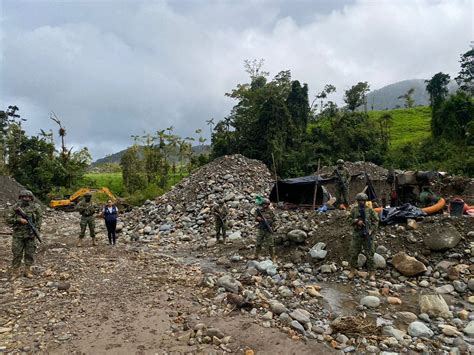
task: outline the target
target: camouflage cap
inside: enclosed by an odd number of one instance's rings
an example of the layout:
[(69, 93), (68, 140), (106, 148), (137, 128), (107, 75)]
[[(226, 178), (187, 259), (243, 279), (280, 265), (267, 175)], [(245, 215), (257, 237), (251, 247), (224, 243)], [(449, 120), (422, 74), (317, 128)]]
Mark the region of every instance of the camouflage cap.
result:
[(338, 159), (337, 162), (338, 165), (343, 164), (344, 164), (344, 160), (340, 159)]

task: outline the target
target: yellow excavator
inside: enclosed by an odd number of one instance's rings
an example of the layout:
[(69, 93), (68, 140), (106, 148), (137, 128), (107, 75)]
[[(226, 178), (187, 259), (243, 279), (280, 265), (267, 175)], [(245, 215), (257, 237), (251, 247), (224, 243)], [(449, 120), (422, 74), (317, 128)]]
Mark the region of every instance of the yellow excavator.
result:
[(107, 195), (114, 203), (118, 200), (111, 191), (106, 187), (100, 188), (82, 188), (77, 191), (73, 194), (69, 196), (65, 196), (65, 198), (55, 198), (50, 201), (49, 206), (54, 209), (61, 210), (67, 210), (71, 211), (74, 210), (76, 205), (79, 201), (82, 196), (87, 193), (103, 193)]

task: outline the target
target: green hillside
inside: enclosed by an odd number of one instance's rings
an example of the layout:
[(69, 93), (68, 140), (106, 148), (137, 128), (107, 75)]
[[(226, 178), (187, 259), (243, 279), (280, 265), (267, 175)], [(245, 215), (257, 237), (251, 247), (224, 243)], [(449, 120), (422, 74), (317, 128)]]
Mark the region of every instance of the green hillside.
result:
[(369, 111), (369, 119), (376, 120), (387, 113), (391, 115), (393, 119), (390, 130), (390, 148), (395, 149), (400, 147), (409, 143), (418, 143), (431, 136), (430, 126), (431, 118), (431, 108), (428, 106), (422, 106), (408, 109), (399, 109), (380, 111)]

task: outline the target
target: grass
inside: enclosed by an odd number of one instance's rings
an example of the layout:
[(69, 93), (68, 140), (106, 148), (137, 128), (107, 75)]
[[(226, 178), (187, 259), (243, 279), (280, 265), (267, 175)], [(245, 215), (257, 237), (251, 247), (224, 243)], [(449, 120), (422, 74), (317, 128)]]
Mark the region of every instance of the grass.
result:
[(117, 196), (123, 196), (125, 192), (124, 185), (123, 187), (122, 173), (120, 172), (118, 173), (89, 173), (84, 176), (84, 181), (83, 183), (85, 187), (107, 187)]
[(419, 107), (404, 109), (397, 109), (381, 111), (368, 111), (369, 119), (376, 120), (385, 114), (390, 114), (393, 119), (390, 130), (390, 149), (396, 149), (408, 144), (416, 144), (431, 136), (431, 108), (427, 106), (421, 106)]

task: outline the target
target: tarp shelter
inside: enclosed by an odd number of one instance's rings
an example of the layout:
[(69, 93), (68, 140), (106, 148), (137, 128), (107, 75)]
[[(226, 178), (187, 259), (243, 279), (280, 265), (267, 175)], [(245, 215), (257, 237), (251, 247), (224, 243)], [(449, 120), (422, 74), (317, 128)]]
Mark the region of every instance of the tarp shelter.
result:
[(323, 186), (323, 185), (334, 182), (334, 178), (323, 178), (317, 175), (306, 176), (282, 180), (279, 180), (273, 187), (270, 194), (270, 200), (273, 202), (277, 202), (277, 183), (278, 185), (278, 195), (279, 201), (299, 205), (313, 205), (314, 193), (315, 187), (317, 183), (316, 205), (320, 205), (327, 201), (323, 199), (328, 197), (328, 192)]

